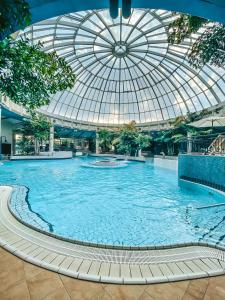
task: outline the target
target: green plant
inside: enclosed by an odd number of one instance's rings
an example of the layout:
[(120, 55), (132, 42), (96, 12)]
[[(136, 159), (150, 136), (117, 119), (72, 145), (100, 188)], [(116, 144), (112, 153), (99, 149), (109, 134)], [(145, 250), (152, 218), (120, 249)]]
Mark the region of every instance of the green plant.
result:
[(168, 42), (174, 44), (178, 44), (182, 43), (185, 38), (190, 37), (191, 34), (196, 32), (205, 25), (207, 26), (197, 39), (193, 44), (190, 52), (188, 57), (189, 59), (189, 63), (195, 68), (200, 68), (208, 63), (215, 66), (220, 67), (225, 66), (225, 26), (222, 24), (210, 22), (210, 21), (200, 17), (192, 16), (185, 14), (181, 14), (175, 13), (176, 18), (169, 24), (168, 29), (169, 29)]
[(114, 139), (113, 144), (116, 148), (117, 151), (122, 154), (130, 155), (134, 155), (138, 151), (150, 146), (151, 137), (143, 134), (139, 132), (134, 121), (124, 125), (119, 129), (118, 136)]
[(49, 136), (49, 133), (51, 124), (49, 120), (44, 116), (36, 113), (32, 113), (31, 116), (31, 117), (32, 118), (24, 120), (23, 129), (23, 134), (26, 136), (33, 136), (35, 140), (36, 144), (36, 151), (34, 152), (38, 153), (39, 151), (39, 144), (43, 142), (44, 141), (48, 140)]
[(137, 138), (136, 136), (136, 141), (135, 139), (138, 149), (138, 150), (142, 150), (149, 147), (151, 144), (151, 140), (153, 139), (149, 136), (142, 134), (138, 134)]
[(29, 9), (29, 4), (24, 0), (0, 0), (0, 39), (2, 39), (11, 33), (19, 28), (23, 28), (31, 23), (31, 15)]
[(136, 139), (138, 135), (138, 132), (136, 127), (136, 123), (133, 121), (129, 123), (122, 126), (119, 131), (118, 138), (116, 138), (116, 144), (114, 140), (114, 145), (115, 145), (118, 152), (122, 154), (131, 155), (135, 152), (137, 148)]
[(154, 140), (157, 143), (162, 143), (166, 144), (167, 152), (169, 155), (173, 155), (175, 147), (178, 143), (187, 138), (188, 134), (189, 135), (193, 137), (199, 135), (204, 135), (212, 133), (212, 129), (206, 130), (201, 130), (197, 128), (190, 126), (189, 123), (196, 120), (200, 119), (204, 115), (210, 113), (206, 110), (202, 111), (204, 112), (198, 113), (188, 114), (186, 117), (182, 116), (176, 118), (171, 122), (172, 128), (168, 130), (158, 132), (158, 133)]
[(36, 45), (31, 45), (28, 40), (22, 40), (14, 41), (8, 38), (0, 42), (0, 92), (14, 102), (22, 105), (30, 111), (43, 105), (47, 105), (50, 101), (51, 95), (56, 93), (58, 91), (62, 91), (68, 88), (72, 88), (75, 81), (75, 76), (71, 68), (64, 59), (57, 56), (56, 52), (46, 53), (42, 51), (42, 46), (40, 43)]
[(220, 67), (223, 67), (225, 64), (225, 25), (217, 24), (208, 28), (196, 41), (193, 46), (189, 55), (189, 61), (193, 67), (198, 68), (203, 67), (207, 63)]
[(200, 17), (183, 14), (174, 13), (173, 15), (176, 16), (175, 20), (170, 23), (168, 27), (169, 28), (169, 32), (168, 41), (173, 44), (177, 44), (181, 43), (184, 39), (188, 37), (193, 33), (197, 32), (202, 26), (208, 22), (206, 19)]
[(112, 143), (116, 133), (111, 130), (106, 129), (102, 129), (97, 132), (98, 137), (97, 137), (99, 141), (99, 145), (101, 148), (102, 152), (108, 152), (112, 147)]
[(19, 147), (21, 154), (25, 155), (33, 153), (34, 149), (34, 138), (30, 137), (31, 136), (26, 136), (24, 133), (20, 141), (17, 142), (17, 146)]

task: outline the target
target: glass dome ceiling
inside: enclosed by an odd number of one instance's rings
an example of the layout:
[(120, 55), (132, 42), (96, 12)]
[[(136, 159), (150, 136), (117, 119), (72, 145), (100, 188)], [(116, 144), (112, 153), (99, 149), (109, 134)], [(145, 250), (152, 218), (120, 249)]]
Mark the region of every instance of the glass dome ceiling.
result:
[(130, 18), (126, 20), (120, 16), (116, 19), (111, 19), (108, 10), (88, 11), (68, 14), (43, 21), (27, 28), (20, 36), (29, 38), (33, 43), (42, 42), (44, 46), (44, 51), (50, 52), (54, 50), (61, 56), (65, 58), (72, 68), (77, 77), (76, 83), (72, 89), (54, 95), (49, 105), (41, 108), (42, 112), (55, 117), (82, 123), (115, 125), (125, 123), (134, 120), (140, 124), (165, 121), (178, 116), (197, 111), (219, 104), (225, 100), (225, 70), (207, 65), (202, 70), (196, 70), (190, 67), (187, 57), (190, 47), (197, 35), (193, 35), (191, 39), (187, 39), (180, 45), (170, 45), (167, 41), (167, 26), (173, 17), (171, 12), (160, 10), (154, 10), (134, 9)]

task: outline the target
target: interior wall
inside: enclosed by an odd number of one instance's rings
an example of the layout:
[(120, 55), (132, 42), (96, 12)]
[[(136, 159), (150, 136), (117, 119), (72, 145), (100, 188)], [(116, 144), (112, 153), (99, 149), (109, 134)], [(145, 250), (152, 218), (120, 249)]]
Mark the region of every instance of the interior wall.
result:
[(160, 155), (160, 157), (156, 155), (154, 157), (154, 165), (158, 166), (159, 167), (172, 170), (177, 171), (178, 165), (177, 157), (170, 157), (162, 158)]
[[(13, 136), (13, 131), (14, 125), (8, 121), (3, 119), (1, 122), (1, 136), (3, 137), (5, 136), (7, 140), (7, 142), (11, 144), (11, 152), (12, 152)], [(4, 142), (4, 137), (3, 139), (3, 144)]]

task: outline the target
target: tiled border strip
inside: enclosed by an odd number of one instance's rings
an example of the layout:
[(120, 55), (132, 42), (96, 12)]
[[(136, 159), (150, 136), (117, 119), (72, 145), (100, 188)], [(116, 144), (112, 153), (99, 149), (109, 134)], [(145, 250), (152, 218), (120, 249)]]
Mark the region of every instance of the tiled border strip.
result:
[(44, 232), (49, 231), (49, 232), (53, 232), (53, 225), (45, 220), (40, 214), (32, 210), (32, 208), (28, 199), (29, 189), (29, 188), (25, 186), (15, 185), (8, 185), (13, 189), (12, 191), (12, 195), (10, 201), (8, 201), (8, 207), (10, 211), (13, 215), (16, 218), (21, 222), (29, 226), (29, 222), (32, 221), (37, 226), (33, 225), (34, 230), (36, 227), (41, 228)]
[(180, 176), (179, 179), (181, 180), (185, 180), (193, 183), (197, 183), (214, 189), (217, 190), (224, 192), (225, 192), (225, 186), (223, 185), (218, 184), (205, 180), (191, 177), (185, 176)]
[(76, 278), (101, 282), (107, 282), (125, 284), (142, 284), (174, 281), (220, 275), (225, 274), (225, 252), (221, 249), (214, 248), (206, 246), (194, 246), (167, 249), (143, 250), (129, 250), (107, 249), (91, 247), (74, 244), (51, 237), (36, 231), (22, 224), (15, 219), (8, 209), (8, 202), (11, 196), (12, 188), (8, 187), (0, 187), (0, 245), (17, 256), (29, 262), (53, 271)]

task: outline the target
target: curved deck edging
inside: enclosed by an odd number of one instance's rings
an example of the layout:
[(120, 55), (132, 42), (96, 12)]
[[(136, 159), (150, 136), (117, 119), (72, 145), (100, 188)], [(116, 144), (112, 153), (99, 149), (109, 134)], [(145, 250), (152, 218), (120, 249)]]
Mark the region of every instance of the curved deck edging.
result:
[(29, 262), (50, 270), (69, 276), (82, 279), (100, 282), (107, 282), (125, 284), (143, 284), (161, 282), (166, 282), (220, 275), (225, 274), (225, 253), (222, 249), (210, 247), (202, 243), (202, 246), (192, 245), (177, 248), (165, 249), (143, 250), (132, 250), (110, 249), (80, 245), (57, 239), (32, 229), (19, 222), (9, 211), (7, 203), (11, 197), (12, 188), (5, 186), (0, 188), (1, 199), (0, 200), (0, 245), (17, 256)]
[[(25, 186), (15, 185), (7, 185), (12, 188), (12, 195), (7, 204), (8, 205), (8, 209), (11, 213), (19, 222), (32, 229), (39, 232), (57, 239), (71, 243), (91, 247), (95, 247), (107, 249), (130, 250), (155, 250), (176, 248), (192, 246), (204, 246), (215, 247), (218, 249), (225, 250), (224, 243), (215, 241), (211, 238), (204, 237), (206, 238), (202, 239), (197, 242), (190, 241), (183, 243), (177, 243), (161, 245), (132, 246), (116, 245), (90, 242), (86, 241), (78, 240), (66, 237), (61, 236), (54, 233), (53, 229), (53, 225), (44, 219), (40, 214), (33, 211), (29, 202), (28, 196), (29, 192), (29, 188)], [(219, 190), (214, 189), (214, 188), (202, 185), (208, 189), (210, 189), (221, 194), (225, 197), (225, 193)], [(190, 183), (194, 185), (201, 185), (201, 184), (188, 181), (189, 180), (180, 179), (181, 183), (182, 182)], [(192, 209), (200, 209), (196, 207)]]

